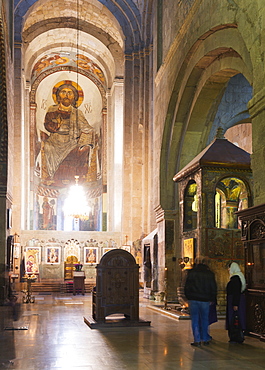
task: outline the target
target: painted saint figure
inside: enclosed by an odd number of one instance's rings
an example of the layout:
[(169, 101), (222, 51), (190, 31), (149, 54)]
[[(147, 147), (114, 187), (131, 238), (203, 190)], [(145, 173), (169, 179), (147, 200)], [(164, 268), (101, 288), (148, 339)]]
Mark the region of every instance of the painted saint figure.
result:
[(26, 273), (37, 273), (38, 271), (38, 267), (37, 263), (36, 258), (33, 254), (31, 254), (27, 256), (26, 269)]
[(42, 208), (43, 210), (43, 227), (42, 227), (44, 230), (49, 229), (53, 229), (53, 218), (54, 214), (53, 205), (54, 199), (50, 204), (47, 197), (44, 197), (43, 200)]
[(86, 262), (89, 263), (96, 263), (96, 255), (95, 250), (91, 249), (89, 249), (89, 251), (87, 253), (86, 258)]
[[(51, 106), (45, 116), (45, 120), (44, 124), (45, 128), (51, 135), (42, 132), (42, 136), (44, 156), (45, 166), (44, 172), (47, 172), (45, 177), (53, 178), (60, 165), (74, 149), (81, 151), (88, 148), (93, 149), (94, 145), (94, 129), (87, 121), (82, 111), (77, 108), (77, 104), (80, 99), (78, 91), (71, 81), (64, 81), (59, 86), (54, 88), (53, 93), (54, 99), (58, 104)], [(88, 153), (87, 163), (89, 167), (90, 149)]]
[(53, 248), (49, 248), (48, 251), (48, 255), (47, 262), (52, 263), (58, 263), (59, 261), (58, 251)]

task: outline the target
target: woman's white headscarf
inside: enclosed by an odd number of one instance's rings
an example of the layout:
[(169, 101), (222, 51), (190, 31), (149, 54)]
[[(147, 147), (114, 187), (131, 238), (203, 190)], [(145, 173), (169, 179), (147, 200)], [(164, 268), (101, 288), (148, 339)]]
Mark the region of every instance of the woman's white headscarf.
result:
[(240, 279), (242, 284), (241, 288), (241, 292), (243, 292), (246, 288), (246, 281), (244, 276), (240, 269), (239, 265), (237, 263), (233, 262), (232, 262), (229, 268), (230, 277), (231, 276), (235, 276), (235, 275), (239, 276)]

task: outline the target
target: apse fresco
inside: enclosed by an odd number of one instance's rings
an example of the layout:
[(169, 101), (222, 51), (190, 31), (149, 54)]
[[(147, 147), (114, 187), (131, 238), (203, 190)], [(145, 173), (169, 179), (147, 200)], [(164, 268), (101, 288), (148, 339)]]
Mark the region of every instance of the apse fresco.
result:
[[(36, 200), (35, 207), (36, 205), (35, 222), (35, 229), (46, 230), (56, 230), (56, 224), (57, 197), (59, 196), (59, 192), (54, 192), (53, 193), (51, 189), (46, 189), (46, 193), (50, 195), (49, 197), (44, 195), (45, 196), (38, 194), (36, 196)], [(40, 188), (41, 191), (44, 188)]]
[[(96, 103), (98, 115), (89, 114), (93, 111), (93, 83), (80, 84), (69, 78), (51, 84), (49, 91), (42, 89), (43, 92), (47, 91), (52, 100), (42, 95), (40, 108), (37, 109), (36, 120), (34, 172), (35, 197), (33, 215), (33, 229), (44, 230), (74, 230), (101, 231), (102, 196), (103, 190), (102, 182), (101, 137), (101, 118), (102, 104), (98, 98)], [(84, 191), (89, 210), (89, 214), (83, 219), (72, 219), (64, 214), (64, 202), (68, 195), (70, 186), (74, 184), (78, 180), (78, 186), (82, 186)], [(89, 85), (90, 89), (87, 94), (83, 87), (88, 90)]]
[(42, 57), (34, 66), (32, 72), (32, 81), (36, 79), (41, 74), (52, 68), (60, 66), (63, 67), (77, 67), (81, 70), (87, 71), (91, 73), (103, 86), (106, 86), (106, 82), (105, 77), (101, 68), (88, 57), (80, 53), (77, 54), (69, 51), (57, 53), (51, 53)]
[(67, 81), (61, 81), (54, 86), (52, 95), (55, 104), (49, 106), (44, 118), (44, 130), (40, 132), (41, 140), (40, 144), (41, 168), (38, 169), (41, 173), (42, 182), (48, 185), (52, 183), (57, 186), (65, 183), (69, 176), (73, 178), (78, 175), (82, 178), (87, 175), (88, 169), (90, 166), (92, 153), (95, 146), (95, 132), (92, 126), (88, 122), (83, 113), (79, 107), (83, 100), (83, 91), (75, 82)]

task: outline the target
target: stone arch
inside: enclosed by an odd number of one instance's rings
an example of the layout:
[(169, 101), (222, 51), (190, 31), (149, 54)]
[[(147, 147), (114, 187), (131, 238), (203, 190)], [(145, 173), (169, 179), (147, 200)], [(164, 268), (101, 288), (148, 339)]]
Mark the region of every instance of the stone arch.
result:
[[(104, 5), (108, 10), (116, 19), (120, 25), (122, 29), (125, 36), (125, 52), (130, 53), (135, 50), (139, 50), (142, 43), (140, 37), (141, 34), (140, 29), (140, 23), (141, 19), (139, 10), (135, 4), (132, 0), (122, 0), (112, 1), (102, 0), (98, 0), (98, 4), (103, 4), (98, 6), (98, 8)], [(35, 5), (39, 0), (21, 0), (15, 8), (15, 37), (16, 41), (21, 42), (21, 33), (23, 25), (23, 21), (29, 9)], [(91, 2), (87, 2), (86, 6), (82, 6), (83, 9), (91, 9), (92, 5)], [(45, 0), (41, 0), (40, 5), (44, 6), (47, 1)], [(72, 2), (76, 5), (76, 0)], [(55, 5), (58, 6), (58, 0)]]
[(178, 171), (188, 163), (205, 147), (213, 119), (227, 83), (229, 79), (239, 73), (243, 74), (252, 85), (252, 64), (245, 44), (236, 26), (230, 24), (212, 30), (199, 38), (187, 54), (177, 75), (168, 108), (163, 136), (160, 163), (161, 172), (160, 173), (161, 189), (168, 189), (161, 193), (161, 203), (163, 207), (171, 209), (175, 208), (175, 190), (172, 178)]
[(248, 108), (248, 104), (253, 94), (253, 87), (249, 83), (242, 73), (239, 73), (234, 76), (230, 78), (225, 87), (225, 91), (221, 98), (210, 132), (207, 143), (208, 144), (213, 140), (216, 134), (218, 127), (222, 127), (224, 134), (229, 129), (237, 125), (251, 122), (250, 115)]
[[(92, 63), (97, 65), (104, 75), (105, 82), (101, 85), (105, 85), (110, 89), (116, 76), (123, 77), (124, 72), (123, 70), (124, 56), (122, 51), (117, 55), (113, 55), (109, 49), (99, 40), (89, 34), (82, 32), (79, 33), (79, 44), (77, 44), (76, 38), (76, 30), (64, 28), (61, 32), (59, 41), (58, 39), (54, 44), (54, 35), (59, 29), (54, 29), (49, 32), (45, 32), (39, 35), (28, 44), (23, 45), (24, 53), (23, 52), (24, 58), (23, 62), (24, 66), (24, 73), (26, 81), (32, 81), (33, 77), (33, 66), (44, 58), (45, 60), (49, 54), (62, 54), (67, 53), (71, 57), (69, 61), (64, 64), (60, 64), (61, 68), (73, 62), (73, 53), (82, 54), (86, 60), (90, 59)], [(48, 68), (45, 67), (45, 72), (49, 68), (53, 68), (55, 65), (47, 65)], [(86, 70), (86, 68), (78, 67), (78, 71)]]
[[(33, 39), (42, 34), (51, 30), (58, 30), (67, 28), (70, 29), (76, 29), (76, 18), (67, 18), (67, 22), (63, 17), (46, 20), (40, 20), (38, 23), (34, 24), (27, 29), (23, 31), (23, 40), (25, 44), (29, 44)], [(122, 59), (123, 54), (122, 45), (109, 34), (96, 25), (94, 25), (86, 21), (81, 20), (79, 23), (79, 27), (80, 31), (85, 33), (91, 35), (101, 42), (111, 53), (114, 59), (118, 60)]]
[[(25, 22), (21, 24), (22, 32), (23, 48), (25, 51), (25, 71), (27, 80), (30, 72), (28, 67), (40, 54), (57, 46), (57, 50), (62, 48), (77, 49), (80, 51), (91, 49), (91, 54), (94, 59), (100, 60), (106, 71), (106, 75), (110, 74), (108, 64), (115, 64), (116, 76), (123, 76), (124, 51), (124, 41), (125, 37), (121, 26), (116, 18), (106, 7), (101, 5), (100, 2), (89, 3), (73, 0), (71, 7), (65, 7), (63, 0), (58, 0), (55, 5), (53, 1), (49, 0), (41, 0), (33, 2), (31, 8), (26, 12), (22, 5), (17, 7), (15, 14), (19, 17), (20, 12), (24, 13)], [(104, 62), (106, 54), (108, 62)], [(30, 61), (26, 57), (30, 54)], [(109, 63), (109, 59), (113, 59), (113, 62)], [(108, 80), (113, 80), (114, 76)], [(58, 40), (56, 35), (59, 35)], [(76, 44), (79, 40), (79, 45)], [(37, 56), (36, 49), (38, 50)]]

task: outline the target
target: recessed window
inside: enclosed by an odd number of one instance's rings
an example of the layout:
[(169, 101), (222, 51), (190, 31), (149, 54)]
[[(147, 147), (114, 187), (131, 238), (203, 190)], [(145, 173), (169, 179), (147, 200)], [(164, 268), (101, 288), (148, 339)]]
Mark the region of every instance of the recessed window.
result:
[(191, 181), (187, 186), (185, 190), (184, 201), (184, 231), (187, 231), (192, 230), (197, 228), (197, 217), (198, 205), (197, 184), (193, 181)]

